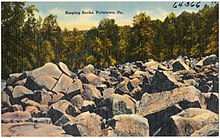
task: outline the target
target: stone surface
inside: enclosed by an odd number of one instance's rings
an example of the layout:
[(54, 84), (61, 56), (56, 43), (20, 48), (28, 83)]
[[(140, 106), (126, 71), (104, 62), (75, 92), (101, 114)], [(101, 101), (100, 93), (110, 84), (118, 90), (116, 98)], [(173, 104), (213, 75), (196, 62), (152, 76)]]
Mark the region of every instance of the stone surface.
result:
[(179, 81), (178, 83), (174, 76), (171, 75), (169, 71), (156, 71), (155, 75), (153, 77), (152, 82), (153, 88), (152, 92), (156, 92), (167, 91), (172, 90), (172, 89), (180, 87), (182, 85)]
[(93, 65), (90, 64), (86, 66), (82, 69), (83, 73), (87, 74), (88, 73), (95, 73), (95, 70)]
[(59, 101), (51, 105), (48, 112), (47, 116), (50, 118), (51, 118), (52, 122), (54, 123), (65, 114), (65, 113), (73, 116), (77, 116), (80, 112), (78, 108), (74, 107), (71, 103), (65, 100), (59, 100)]
[(100, 116), (95, 114), (95, 113), (84, 112), (77, 116), (72, 120), (67, 123), (67, 124), (62, 127), (64, 131), (68, 134), (72, 135), (73, 136), (97, 136), (95, 137), (101, 136), (103, 135), (102, 128), (103, 124), (104, 124), (103, 120)]
[(6, 94), (8, 93), (5, 92), (1, 92), (1, 106), (2, 108), (11, 106), (10, 100), (10, 96)]
[(75, 106), (79, 109), (81, 109), (83, 104), (84, 99), (83, 99), (81, 95), (77, 95), (73, 97), (70, 101), (70, 103), (74, 106)]
[(2, 114), (8, 112), (22, 111), (23, 111), (23, 107), (21, 105), (16, 104), (9, 106), (10, 107), (2, 108), (1, 111)]
[(108, 114), (105, 114), (105, 112), (103, 113), (98, 114), (103, 117), (107, 119), (113, 117), (111, 116), (107, 116), (110, 115), (114, 115), (127, 114), (131, 114), (135, 113), (135, 109), (136, 105), (135, 106), (135, 101), (131, 100), (133, 99), (127, 95), (122, 95), (124, 96), (117, 94), (112, 94), (107, 98), (103, 99), (97, 106), (97, 108), (101, 108), (105, 107), (110, 111), (112, 112)]
[(18, 111), (14, 111), (16, 112), (8, 112), (1, 115), (1, 122), (3, 123), (7, 123), (22, 122), (26, 122), (31, 120), (31, 114), (28, 112)]
[(51, 100), (51, 95), (45, 90), (38, 90), (33, 92), (35, 93), (34, 97), (34, 101), (38, 102), (39, 103), (44, 105), (48, 105)]
[[(205, 129), (204, 128), (202, 128), (206, 126), (208, 130), (204, 131), (205, 133), (209, 130), (208, 134), (210, 134), (210, 128), (215, 128), (215, 127), (213, 123), (218, 122), (218, 115), (213, 112), (210, 111), (205, 109), (193, 108), (189, 108), (176, 115), (172, 116), (167, 122), (166, 124), (161, 127), (155, 135), (172, 136), (186, 136), (197, 135), (199, 130), (201, 132), (200, 128), (201, 129)], [(216, 129), (212, 130), (215, 131), (216, 131)], [(202, 136), (206, 136), (204, 135), (199, 135)], [(209, 128), (207, 127), (208, 125), (209, 127)]]
[[(42, 89), (43, 88), (47, 90), (52, 90), (57, 82), (57, 80), (50, 76), (46, 74), (38, 76), (32, 81), (34, 82), (29, 82), (32, 84), (27, 84), (27, 87), (31, 87), (36, 90)], [(31, 85), (36, 85), (34, 86), (29, 86)]]
[(30, 76), (34, 78), (34, 79), (38, 77), (38, 76), (45, 75), (49, 76), (53, 78), (59, 79), (59, 78), (62, 73), (58, 67), (58, 66), (52, 63), (46, 63), (45, 65), (30, 72), (29, 75)]
[(62, 72), (69, 76), (70, 78), (72, 76), (72, 72), (68, 69), (67, 65), (62, 62), (60, 62), (59, 61), (58, 66)]
[(100, 78), (96, 75), (92, 73), (86, 73), (88, 74), (84, 74), (81, 79), (82, 82), (88, 84), (98, 85), (102, 84), (102, 82)]
[(13, 91), (12, 96), (13, 94), (13, 98), (17, 98), (21, 97), (25, 95), (33, 95), (34, 94), (33, 91), (30, 90), (23, 86), (16, 86)]
[(83, 86), (84, 90), (82, 94), (84, 95), (82, 96), (86, 98), (83, 99), (94, 101), (98, 101), (101, 100), (102, 96), (100, 91), (96, 88), (97, 87), (91, 84), (84, 84)]
[[(148, 120), (141, 116), (134, 114), (130, 114), (132, 115), (117, 115), (113, 117), (113, 123), (110, 123), (110, 125), (113, 129), (114, 134), (116, 134), (116, 136), (149, 136), (149, 129)], [(112, 135), (107, 135), (110, 136)]]
[(68, 76), (64, 74), (61, 75), (61, 76), (52, 90), (52, 91), (57, 92), (67, 93), (68, 86), (70, 86), (71, 85), (73, 81), (72, 78), (71, 78)]
[(186, 64), (183, 59), (176, 59), (178, 60), (174, 61), (172, 65), (174, 73), (175, 71), (184, 70), (188, 70), (191, 68), (187, 65)]
[(22, 123), (17, 123), (1, 124), (2, 130), (1, 128), (1, 132), (2, 136), (7, 137), (14, 137), (18, 136), (27, 137), (52, 137), (50, 136), (57, 137), (71, 136), (64, 133), (66, 132), (60, 127), (53, 125), (41, 123), (27, 122), (20, 122)]
[(205, 100), (200, 91), (194, 87), (192, 86), (187, 86), (189, 87), (185, 87), (177, 88), (171, 91), (167, 91), (159, 93), (149, 94), (144, 94), (137, 109), (137, 114), (145, 116), (146, 115), (154, 113), (172, 106), (180, 102), (185, 100), (191, 102), (198, 101), (200, 107), (205, 108), (204, 101), (205, 103)]

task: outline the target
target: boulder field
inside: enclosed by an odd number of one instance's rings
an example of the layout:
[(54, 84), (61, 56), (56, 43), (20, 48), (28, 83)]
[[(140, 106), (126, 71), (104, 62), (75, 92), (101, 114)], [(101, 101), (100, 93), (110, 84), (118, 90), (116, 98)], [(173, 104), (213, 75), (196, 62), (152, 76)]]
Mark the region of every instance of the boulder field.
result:
[(11, 74), (2, 87), (1, 96), (1, 132), (2, 136), (95, 136), (162, 136), (219, 136), (219, 121), (218, 117), (219, 111), (219, 98), (218, 94), (219, 76), (219, 67), (218, 58), (215, 54), (198, 59), (179, 56), (177, 59), (159, 62), (151, 59), (147, 61), (138, 61), (100, 69), (96, 69), (90, 64), (75, 72), (70, 71), (67, 65), (61, 62), (57, 64), (52, 63), (48, 63), (34, 70)]

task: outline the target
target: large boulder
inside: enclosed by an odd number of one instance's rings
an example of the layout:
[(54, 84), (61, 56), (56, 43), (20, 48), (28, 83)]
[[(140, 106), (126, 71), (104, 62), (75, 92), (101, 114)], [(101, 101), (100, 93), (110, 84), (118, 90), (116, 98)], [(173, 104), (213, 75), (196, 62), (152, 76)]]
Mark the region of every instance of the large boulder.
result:
[(70, 99), (76, 95), (81, 94), (83, 91), (83, 84), (80, 79), (76, 79), (74, 82), (69, 85), (67, 91), (65, 95), (65, 99), (70, 100), (72, 100)]
[(192, 134), (190, 135), (196, 137), (197, 137), (201, 136), (199, 137), (204, 136), (219, 136), (219, 122), (213, 122), (209, 124), (204, 126), (200, 129), (196, 131)]
[(156, 71), (155, 75), (153, 76), (152, 83), (153, 87), (151, 91), (152, 92), (170, 91), (171, 90), (175, 88), (177, 88), (183, 85), (182, 83), (178, 82), (172, 74), (168, 71)]
[(196, 64), (195, 66), (200, 68), (207, 65), (214, 64), (218, 61), (218, 57), (217, 56), (213, 54), (214, 55), (207, 56), (202, 59), (197, 63)]
[(210, 93), (203, 93), (204, 96), (207, 104), (207, 109), (218, 114), (219, 112), (219, 100), (218, 93), (214, 93), (208, 92)]
[(172, 65), (174, 73), (175, 71), (184, 70), (188, 70), (191, 68), (187, 65), (186, 64), (183, 59), (178, 59), (174, 61)]
[(31, 120), (31, 114), (28, 112), (18, 111), (14, 111), (16, 112), (8, 112), (1, 115), (1, 122), (3, 123), (7, 123), (22, 122), (26, 122)]
[(49, 107), (49, 110), (47, 115), (50, 119), (51, 117), (52, 122), (54, 123), (64, 115), (62, 114), (68, 114), (72, 116), (77, 116), (80, 112), (78, 108), (74, 106), (69, 102), (65, 100), (59, 100), (59, 101), (53, 104)]
[(90, 64), (86, 66), (82, 69), (82, 72), (86, 74), (89, 73), (95, 73), (95, 69), (93, 65)]
[(22, 123), (17, 123), (1, 124), (1, 132), (2, 136), (9, 137), (14, 137), (18, 136), (27, 137), (58, 137), (71, 136), (64, 133), (66, 132), (60, 127), (53, 125), (43, 123), (25, 122), (20, 122)]
[(68, 69), (67, 65), (62, 62), (60, 62), (59, 61), (58, 66), (62, 72), (69, 76), (70, 78), (72, 76), (72, 72)]
[(10, 97), (7, 93), (3, 91), (2, 93), (1, 91), (1, 106), (2, 108), (11, 106)]
[(205, 100), (200, 91), (196, 89), (196, 88), (192, 86), (188, 86), (188, 87), (177, 88), (171, 91), (167, 91), (159, 93), (149, 94), (144, 94), (137, 108), (137, 114), (144, 116), (147, 118), (150, 126), (150, 135), (153, 135), (158, 128), (171, 116), (176, 114), (182, 111), (182, 110), (190, 107), (205, 108)]
[(83, 86), (84, 90), (82, 94), (83, 94), (84, 99), (93, 101), (97, 102), (101, 100), (102, 96), (100, 91), (96, 88), (97, 87), (91, 84), (83, 84)]
[(48, 105), (52, 98), (50, 94), (47, 92), (49, 91), (47, 91), (43, 89), (44, 90), (40, 90), (34, 91), (35, 96), (34, 94), (34, 101), (35, 101), (39, 103), (44, 105)]
[[(141, 100), (137, 109), (137, 114), (145, 116), (146, 115), (154, 113), (166, 108), (182, 102), (183, 101), (193, 102), (197, 101), (199, 104), (198, 106), (201, 108), (205, 108), (204, 101), (205, 103), (205, 100), (200, 91), (194, 87), (192, 86), (187, 86), (189, 87), (185, 87), (177, 88), (171, 91), (167, 91), (159, 93), (149, 94), (148, 93), (144, 94)], [(184, 108), (184, 106), (181, 107)]]
[(79, 109), (81, 109), (83, 104), (84, 99), (83, 99), (81, 95), (77, 95), (73, 97), (70, 101), (70, 103), (74, 106), (75, 106)]
[[(200, 134), (205, 134), (199, 136), (206, 136), (206, 134), (210, 134), (210, 133), (212, 130), (209, 129), (215, 128), (217, 127), (213, 126), (216, 121), (217, 124), (218, 120), (218, 115), (213, 112), (210, 111), (205, 109), (194, 108), (190, 108), (183, 111), (176, 115), (174, 115), (159, 129), (155, 135), (164, 136), (186, 136), (197, 135), (199, 130)], [(204, 127), (208, 129), (205, 133), (201, 133), (201, 131), (200, 129), (204, 130)], [(217, 132), (219, 132), (214, 129), (213, 131)], [(208, 126), (210, 127), (205, 127)]]
[(67, 123), (67, 124), (62, 127), (64, 131), (68, 134), (69, 134), (73, 136), (94, 136), (98, 137), (103, 135), (102, 128), (104, 125), (103, 119), (98, 115), (97, 115), (94, 113), (84, 112), (77, 116), (72, 120)]
[(149, 129), (148, 120), (141, 116), (134, 114), (129, 114), (131, 115), (125, 114), (123, 115), (118, 115), (114, 116), (112, 120), (107, 123), (107, 125), (111, 126), (113, 129), (113, 135), (106, 135), (109, 136), (130, 136), (144, 136), (148, 137), (149, 135)]
[(39, 76), (43, 75), (47, 75), (53, 78), (58, 79), (59, 79), (61, 74), (62, 74), (62, 70), (61, 72), (60, 70), (56, 64), (50, 63), (46, 63), (45, 65), (30, 72), (29, 73), (28, 75), (34, 78), (34, 79), (38, 77)]
[(101, 79), (96, 75), (92, 73), (89, 73), (85, 74), (81, 74), (81, 80), (83, 83), (97, 85), (101, 85), (102, 83)]
[(71, 78), (68, 76), (64, 74), (61, 75), (61, 76), (52, 90), (52, 91), (66, 93), (69, 85), (71, 85), (73, 81), (72, 78)]
[(23, 97), (25, 95), (34, 95), (33, 91), (30, 90), (23, 86), (16, 86), (13, 90), (12, 96), (14, 97), (12, 98), (16, 98)]
[(28, 77), (26, 82), (24, 86), (26, 86), (28, 88), (32, 90), (38, 90), (45, 89), (51, 91), (54, 87), (57, 82), (58, 81), (54, 78), (46, 74), (41, 74), (43, 75), (40, 75), (34, 78), (32, 77)]
[[(101, 116), (106, 119), (110, 118), (115, 115), (126, 114), (134, 114), (135, 112), (136, 104), (134, 100), (129, 96), (127, 95), (111, 94), (110, 96), (104, 99), (98, 104), (96, 108), (97, 112), (95, 112)], [(97, 110), (98, 108), (102, 108), (103, 110)], [(104, 112), (102, 111), (104, 110)], [(107, 111), (107, 115), (106, 113)]]
[(2, 114), (8, 112), (22, 111), (23, 111), (23, 107), (21, 105), (15, 104), (13, 105), (12, 105), (8, 107), (2, 108), (1, 111)]

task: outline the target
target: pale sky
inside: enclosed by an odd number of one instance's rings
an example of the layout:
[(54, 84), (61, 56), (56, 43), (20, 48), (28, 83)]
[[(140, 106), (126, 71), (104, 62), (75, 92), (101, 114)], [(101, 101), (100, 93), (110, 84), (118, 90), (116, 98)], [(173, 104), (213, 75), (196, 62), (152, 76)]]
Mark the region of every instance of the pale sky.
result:
[[(27, 5), (34, 5), (39, 11), (39, 13), (36, 13), (36, 17), (40, 16), (44, 18), (50, 14), (57, 15), (57, 19), (58, 23), (63, 30), (65, 27), (71, 30), (75, 27), (81, 30), (88, 30), (95, 25), (97, 27), (101, 19), (108, 18), (115, 19), (117, 25), (121, 26), (124, 25), (132, 25), (132, 21), (134, 16), (138, 13), (142, 12), (146, 12), (147, 15), (150, 15), (152, 20), (159, 19), (163, 21), (169, 13), (174, 12), (177, 16), (183, 11), (192, 12), (196, 12), (204, 7), (205, 4), (211, 5), (211, 2), (201, 2), (199, 8), (193, 7), (186, 7), (182, 6), (182, 7), (173, 8), (174, 1), (172, 2), (143, 2), (26, 2)], [(88, 11), (122, 11), (124, 14), (91, 14), (87, 15), (85, 14), (75, 15), (65, 14), (65, 11), (75, 12)]]

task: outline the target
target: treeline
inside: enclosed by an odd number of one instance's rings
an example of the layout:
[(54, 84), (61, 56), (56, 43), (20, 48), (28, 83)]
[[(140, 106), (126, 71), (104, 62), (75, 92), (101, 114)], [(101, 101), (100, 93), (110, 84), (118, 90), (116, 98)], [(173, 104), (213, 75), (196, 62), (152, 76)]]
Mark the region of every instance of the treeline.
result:
[(157, 60), (165, 60), (175, 58), (179, 55), (186, 55), (189, 57), (200, 57), (211, 54), (218, 54), (218, 13), (219, 7), (218, 3), (213, 6), (205, 5), (203, 9), (195, 13), (182, 12), (177, 18), (174, 13), (170, 13), (163, 22), (159, 20), (151, 20), (151, 17), (146, 15), (146, 13), (141, 13), (133, 17), (133, 26), (119, 26), (116, 24), (114, 19), (108, 19), (108, 18), (101, 20), (98, 26), (94, 27), (87, 31), (80, 31), (75, 28), (71, 30), (66, 29), (62, 30), (61, 29), (57, 22), (57, 17), (54, 15), (50, 15), (42, 19), (43, 18), (36, 19), (35, 14), (39, 10), (33, 6), (25, 6), (25, 3), (21, 2), (2, 2), (1, 11), (2, 9), (2, 30), (1, 34), (2, 44), (2, 77), (7, 78), (10, 73), (19, 72), (36, 68), (50, 61), (55, 63), (61, 61), (65, 63), (73, 70), (80, 68), (90, 63), (94, 65), (98, 68), (128, 62), (128, 61), (145, 60), (151, 58)]

